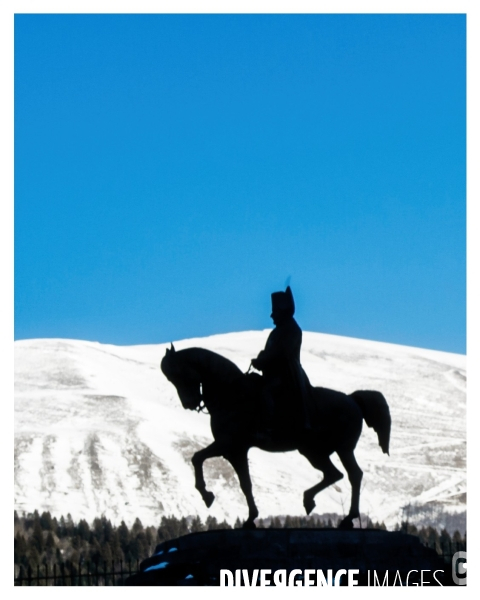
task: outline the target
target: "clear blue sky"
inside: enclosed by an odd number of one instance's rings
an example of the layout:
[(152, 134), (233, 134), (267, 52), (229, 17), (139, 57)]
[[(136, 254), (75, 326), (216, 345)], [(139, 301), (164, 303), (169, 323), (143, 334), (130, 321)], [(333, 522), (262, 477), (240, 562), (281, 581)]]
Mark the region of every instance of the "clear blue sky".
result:
[(297, 319), (302, 329), (464, 353), (466, 330), (465, 228), (466, 224), (465, 87), (465, 16), (454, 15), (16, 15), (15, 20), (15, 338), (67, 337), (119, 344), (154, 343), (210, 334), (270, 327), (270, 293), (282, 289), (289, 275), (297, 304)]

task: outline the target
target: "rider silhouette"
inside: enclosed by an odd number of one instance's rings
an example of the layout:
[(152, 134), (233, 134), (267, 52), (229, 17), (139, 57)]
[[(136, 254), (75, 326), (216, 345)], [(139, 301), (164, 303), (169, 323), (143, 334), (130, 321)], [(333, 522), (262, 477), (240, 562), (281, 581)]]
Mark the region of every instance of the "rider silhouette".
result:
[(288, 402), (294, 405), (294, 417), (298, 415), (297, 426), (301, 429), (310, 429), (310, 424), (308, 416), (308, 393), (311, 386), (307, 376), (300, 363), (300, 352), (302, 340), (302, 331), (293, 317), (295, 310), (293, 295), (289, 285), (284, 292), (271, 293), (272, 307), (271, 317), (275, 325), (267, 340), (265, 347), (256, 358), (251, 361), (253, 367), (263, 373), (263, 380), (262, 393), (265, 409), (265, 416), (267, 431), (267, 435), (271, 436), (273, 429), (274, 406), (279, 397), (288, 397)]

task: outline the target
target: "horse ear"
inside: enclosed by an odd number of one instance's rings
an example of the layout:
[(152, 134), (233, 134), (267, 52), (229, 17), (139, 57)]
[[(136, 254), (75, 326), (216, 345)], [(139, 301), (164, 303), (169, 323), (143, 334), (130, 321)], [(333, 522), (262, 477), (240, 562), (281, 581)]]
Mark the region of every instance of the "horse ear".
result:
[(175, 349), (173, 345), (173, 343), (171, 343), (171, 348), (168, 350), (170, 351), (174, 353), (175, 353)]

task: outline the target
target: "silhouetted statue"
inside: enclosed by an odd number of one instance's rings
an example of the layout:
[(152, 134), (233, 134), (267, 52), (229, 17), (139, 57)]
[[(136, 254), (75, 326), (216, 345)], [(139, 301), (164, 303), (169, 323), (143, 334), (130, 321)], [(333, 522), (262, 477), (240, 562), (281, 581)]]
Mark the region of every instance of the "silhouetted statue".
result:
[[(343, 528), (353, 528), (353, 519), (359, 518), (360, 486), (363, 474), (355, 459), (354, 450), (361, 433), (363, 420), (376, 431), (382, 451), (388, 454), (391, 420), (388, 405), (382, 394), (374, 391), (358, 391), (349, 395), (324, 388), (310, 388), (311, 400), (309, 410), (310, 429), (300, 429), (292, 424), (292, 408), (299, 400), (286, 397), (291, 393), (295, 396), (301, 388), (297, 378), (300, 371), (298, 356), (301, 338), (292, 314), (286, 332), (292, 330), (293, 335), (285, 334), (285, 339), (295, 339), (295, 343), (286, 347), (287, 363), (291, 361), (293, 373), (291, 380), (274, 400), (275, 404), (287, 403), (276, 410), (272, 436), (262, 433), (265, 395), (261, 376), (256, 373), (245, 374), (231, 361), (214, 352), (199, 348), (190, 348), (176, 352), (173, 346), (167, 350), (160, 367), (167, 378), (176, 388), (184, 409), (198, 410), (206, 407), (211, 417), (211, 429), (215, 441), (206, 448), (195, 453), (192, 459), (195, 475), (195, 484), (207, 506), (212, 506), (214, 494), (207, 490), (203, 474), (203, 462), (208, 458), (222, 456), (231, 463), (239, 478), (241, 488), (248, 502), (249, 516), (243, 527), (254, 528), (258, 512), (253, 496), (247, 456), (249, 449), (254, 446), (270, 452), (283, 452), (297, 450), (306, 457), (315, 468), (323, 472), (323, 480), (304, 492), (303, 500), (307, 515), (313, 510), (317, 493), (341, 479), (343, 475), (332, 463), (330, 455), (336, 451), (347, 472), (352, 488), (350, 511), (339, 526)], [(269, 342), (264, 354), (260, 353), (257, 364), (263, 369), (269, 386), (268, 358), (262, 363), (263, 358), (269, 355)], [(273, 345), (277, 345), (276, 336), (282, 339), (282, 326), (278, 324), (272, 335)], [(276, 371), (275, 362), (272, 371), (274, 380)]]
[(251, 361), (252, 366), (263, 373), (262, 390), (265, 414), (265, 432), (268, 438), (280, 430), (274, 422), (276, 406), (286, 410), (290, 419), (290, 426), (307, 429), (311, 428), (309, 416), (309, 406), (311, 386), (307, 376), (300, 363), (300, 354), (302, 339), (302, 330), (294, 319), (295, 307), (293, 295), (289, 285), (284, 292), (276, 292), (271, 295), (272, 307), (271, 317), (275, 325), (267, 340), (265, 349), (261, 351), (257, 357)]

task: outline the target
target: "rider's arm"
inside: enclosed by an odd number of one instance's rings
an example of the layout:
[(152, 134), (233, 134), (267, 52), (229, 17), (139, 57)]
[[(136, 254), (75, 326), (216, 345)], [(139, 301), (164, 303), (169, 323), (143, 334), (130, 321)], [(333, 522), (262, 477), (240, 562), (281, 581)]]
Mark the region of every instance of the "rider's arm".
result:
[(260, 352), (256, 359), (252, 360), (252, 364), (257, 370), (262, 370), (270, 364), (277, 363), (280, 359), (288, 357), (295, 349), (297, 343), (301, 343), (301, 331), (297, 326), (296, 328), (282, 329), (276, 329), (272, 331), (268, 339), (264, 350)]

